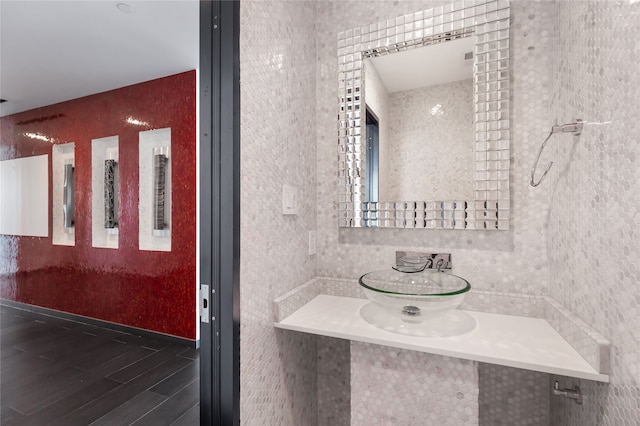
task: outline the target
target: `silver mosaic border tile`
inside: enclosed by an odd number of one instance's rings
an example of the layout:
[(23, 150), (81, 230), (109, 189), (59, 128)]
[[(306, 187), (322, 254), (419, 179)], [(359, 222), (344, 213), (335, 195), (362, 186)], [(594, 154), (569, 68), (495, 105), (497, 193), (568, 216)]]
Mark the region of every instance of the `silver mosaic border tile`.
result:
[[(480, 0), (456, 2), (338, 33), (338, 119), (339, 162), (338, 225), (342, 227), (363, 227), (508, 230), (510, 219), (509, 171), (510, 167), (510, 16), (508, 0)], [(475, 39), (474, 59), (475, 159), (474, 200), (442, 201), (364, 202), (365, 169), (364, 128), (361, 124), (364, 101), (363, 57), (378, 52), (387, 53), (392, 50), (405, 50), (432, 43), (465, 36), (472, 31)]]

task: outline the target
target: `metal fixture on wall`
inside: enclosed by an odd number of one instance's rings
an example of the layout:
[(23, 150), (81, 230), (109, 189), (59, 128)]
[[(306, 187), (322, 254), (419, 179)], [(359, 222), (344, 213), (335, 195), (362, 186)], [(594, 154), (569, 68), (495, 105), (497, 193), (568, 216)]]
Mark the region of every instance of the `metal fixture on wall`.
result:
[(51, 158), (52, 195), (51, 199), (52, 213), (52, 226), (51, 230), (52, 244), (56, 245), (75, 246), (75, 142), (70, 142), (62, 144), (56, 144), (52, 145)]
[(153, 230), (156, 231), (164, 230), (168, 228), (166, 213), (167, 168), (169, 159), (167, 155), (162, 152), (164, 148), (154, 148), (153, 173)]
[(440, 254), (412, 252), (408, 251), (396, 251), (395, 266), (394, 264), (393, 269), (403, 272), (420, 272), (426, 269), (437, 269), (438, 272), (451, 271), (452, 267), (452, 259), (450, 253), (440, 253)]
[(171, 251), (172, 215), (172, 177), (171, 128), (163, 128), (139, 132), (139, 225), (138, 230), (139, 246), (140, 250)]
[(104, 227), (108, 229), (112, 229), (117, 228), (118, 224), (118, 162), (114, 159), (105, 159), (104, 180), (104, 206), (105, 210)]
[(63, 199), (63, 220), (65, 232), (72, 232), (75, 222), (75, 196), (74, 192), (75, 186), (75, 169), (73, 164), (68, 163), (64, 165)]
[(567, 388), (560, 389), (558, 380), (555, 380), (553, 388), (553, 395), (557, 396), (561, 396), (573, 400), (577, 404), (581, 405), (583, 401), (583, 396), (581, 391), (578, 385), (571, 389)]
[(543, 181), (553, 164), (553, 161), (549, 164), (538, 181), (535, 183), (535, 175), (539, 159), (546, 145), (554, 133), (572, 133), (576, 136), (580, 135), (583, 129), (584, 121), (580, 119), (576, 119), (576, 122), (567, 124), (553, 126), (549, 134), (542, 144), (539, 150), (535, 161), (531, 171), (531, 177), (530, 184), (532, 187), (536, 187)]
[(91, 202), (91, 215), (92, 247), (119, 249), (119, 230), (118, 226), (119, 214), (118, 198), (119, 188), (119, 136), (109, 136), (92, 140), (91, 169), (91, 187), (92, 191)]

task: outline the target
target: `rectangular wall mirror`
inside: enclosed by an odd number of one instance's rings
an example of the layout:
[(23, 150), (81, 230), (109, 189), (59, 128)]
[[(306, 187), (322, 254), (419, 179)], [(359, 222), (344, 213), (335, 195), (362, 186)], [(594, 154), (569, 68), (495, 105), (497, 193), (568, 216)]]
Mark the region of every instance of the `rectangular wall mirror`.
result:
[(510, 55), (509, 50), (509, 0), (456, 1), (443, 6), (357, 27), (340, 33), (338, 37), (339, 201), (339, 226), (401, 228), (504, 230), (509, 229), (509, 140)]

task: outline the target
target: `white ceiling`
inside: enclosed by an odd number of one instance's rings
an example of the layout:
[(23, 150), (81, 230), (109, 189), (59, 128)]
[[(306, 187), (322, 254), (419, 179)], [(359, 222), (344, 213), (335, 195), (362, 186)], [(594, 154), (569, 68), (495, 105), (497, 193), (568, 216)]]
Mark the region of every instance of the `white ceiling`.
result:
[(468, 79), (472, 78), (473, 60), (465, 60), (464, 55), (468, 52), (474, 52), (474, 37), (464, 38), (426, 46), (405, 51), (372, 58), (368, 61), (373, 64), (379, 76), (384, 83), (389, 93), (408, 90)]
[[(101, 1), (97, 0), (61, 1), (0, 0), (0, 98), (8, 101), (0, 104), (0, 117), (6, 115), (89, 95), (198, 68), (199, 60), (199, 4), (197, 0), (159, 1)], [(133, 13), (122, 12), (117, 6), (121, 2), (133, 8)]]

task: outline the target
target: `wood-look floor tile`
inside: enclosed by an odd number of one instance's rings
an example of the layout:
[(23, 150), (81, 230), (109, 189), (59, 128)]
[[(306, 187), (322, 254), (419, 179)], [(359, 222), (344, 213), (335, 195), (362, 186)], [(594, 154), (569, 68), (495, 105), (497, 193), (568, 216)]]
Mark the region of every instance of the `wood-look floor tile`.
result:
[(168, 397), (171, 396), (181, 389), (199, 378), (199, 360), (195, 360), (190, 362), (187, 366), (164, 380), (148, 390)]
[[(130, 365), (108, 376), (108, 378), (121, 383), (126, 383), (155, 366), (176, 357), (177, 354), (183, 350), (183, 347), (173, 346), (168, 346), (156, 352), (144, 359)], [(188, 364), (189, 360), (184, 358), (185, 361), (184, 365)]]
[(185, 366), (188, 360), (177, 357), (173, 357), (165, 363), (155, 367), (132, 380), (75, 411), (70, 413), (65, 417), (69, 422), (69, 424), (89, 424), (111, 411), (138, 394), (148, 389)]
[[(51, 373), (44, 371), (39, 373), (36, 381), (28, 381), (26, 385), (22, 383), (17, 384), (6, 398), (8, 405), (20, 412), (26, 414), (30, 414), (57, 400), (62, 398), (76, 390), (70, 389), (69, 385), (75, 383), (79, 385), (82, 383), (81, 377), (83, 373), (78, 370), (51, 368)], [(56, 365), (53, 362), (52, 367)]]
[(193, 407), (176, 420), (169, 425), (171, 426), (192, 426), (200, 424), (200, 404), (198, 403)]
[(199, 383), (194, 381), (166, 400), (133, 424), (136, 426), (155, 426), (159, 424), (168, 424), (172, 423), (197, 404), (199, 400)]
[(82, 371), (97, 372), (105, 376), (113, 374), (122, 369), (147, 358), (155, 353), (155, 351), (142, 347), (117, 344), (126, 349), (124, 353), (116, 355), (120, 350), (115, 350), (112, 352), (106, 349), (105, 354), (110, 357), (97, 364), (96, 359), (92, 359), (76, 364), (74, 367)]
[(11, 388), (24, 387), (36, 384), (51, 371), (51, 366), (55, 363), (51, 360), (25, 352), (3, 363), (1, 370), (2, 378), (2, 385)]
[(0, 305), (0, 426), (32, 426), (49, 425), (58, 426), (100, 424), (126, 425), (144, 418), (156, 425), (193, 425), (199, 423), (199, 350), (165, 341), (39, 314)]
[(114, 337), (114, 341), (115, 340), (125, 343), (134, 345), (143, 346), (151, 349), (158, 350), (166, 347), (171, 345), (171, 343), (154, 339), (148, 337), (135, 335), (131, 334), (122, 334), (122, 335)]
[(55, 419), (60, 419), (69, 413), (91, 402), (121, 385), (119, 383), (103, 378), (90, 383), (65, 397), (57, 400), (29, 416), (25, 420), (24, 426), (30, 425), (37, 426), (47, 424)]
[[(94, 426), (128, 425), (133, 423), (137, 420), (144, 416), (144, 414), (152, 410), (167, 399), (164, 396), (150, 392), (145, 391), (138, 394), (89, 425)], [(162, 424), (162, 421), (156, 424)]]
[(0, 351), (0, 361), (6, 361), (12, 357), (18, 355), (25, 353), (21, 349), (13, 347), (8, 347), (6, 348), (1, 348)]
[(26, 419), (28, 417), (16, 411), (9, 407), (4, 406), (0, 406), (0, 421), (2, 426), (22, 426), (26, 424)]
[(39, 324), (32, 320), (17, 321), (13, 321), (9, 323), (4, 323), (4, 317), (2, 320), (2, 328), (0, 332), (0, 336), (8, 336), (14, 333), (26, 330), (30, 328), (36, 328), (40, 326)]
[(193, 347), (190, 347), (179, 353), (178, 356), (179, 356), (191, 359), (199, 359), (199, 350)]

